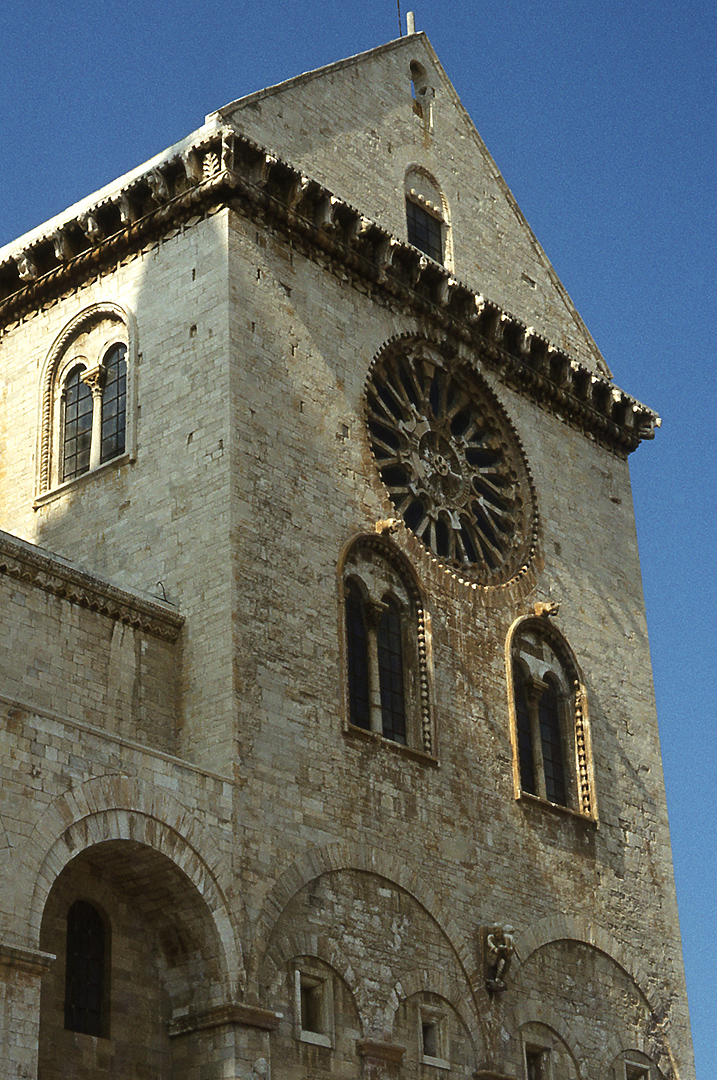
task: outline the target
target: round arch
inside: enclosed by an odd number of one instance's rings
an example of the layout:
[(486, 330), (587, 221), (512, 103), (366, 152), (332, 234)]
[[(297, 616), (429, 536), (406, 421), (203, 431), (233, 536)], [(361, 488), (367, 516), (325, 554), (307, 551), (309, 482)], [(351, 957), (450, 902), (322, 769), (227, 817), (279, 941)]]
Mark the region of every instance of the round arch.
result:
[[(28, 858), (35, 865), (27, 919), (35, 947), (39, 942), (43, 914), (50, 891), (62, 871), (77, 856), (106, 844), (127, 841), (163, 856), (186, 882), (197, 902), (201, 904), (219, 942), (221, 954), (219, 958), (227, 998), (244, 987), (244, 969), (241, 949), (227, 902), (218, 880), (220, 859), (216, 854), (216, 845), (205, 829), (186, 813), (186, 809), (173, 797), (139, 781), (117, 776), (106, 776), (93, 779), (54, 801), (37, 824), (28, 840)], [(215, 852), (212, 860), (201, 852)]]

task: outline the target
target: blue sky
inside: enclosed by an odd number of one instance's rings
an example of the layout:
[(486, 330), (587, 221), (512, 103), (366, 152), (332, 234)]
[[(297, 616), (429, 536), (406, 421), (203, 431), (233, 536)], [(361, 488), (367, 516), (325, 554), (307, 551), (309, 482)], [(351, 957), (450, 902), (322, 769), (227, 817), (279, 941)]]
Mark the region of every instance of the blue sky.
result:
[[(415, 0), (417, 27), (426, 32), (512, 191), (614, 372), (616, 383), (660, 412), (664, 424), (654, 443), (641, 446), (631, 461), (660, 722), (679, 902), (699, 1080), (717, 1076), (717, 1039), (712, 1035), (717, 984), (717, 804), (711, 793), (717, 763), (714, 676), (717, 592), (711, 562), (716, 540), (714, 431), (717, 214), (717, 5), (701, 0), (675, 2), (480, 0)], [(126, 0), (113, 6), (67, 0), (5, 1), (0, 9), (0, 117), (0, 246), (191, 132), (214, 109), (246, 93), (385, 42), (398, 35), (396, 0), (342, 4), (321, 0), (225, 4)]]

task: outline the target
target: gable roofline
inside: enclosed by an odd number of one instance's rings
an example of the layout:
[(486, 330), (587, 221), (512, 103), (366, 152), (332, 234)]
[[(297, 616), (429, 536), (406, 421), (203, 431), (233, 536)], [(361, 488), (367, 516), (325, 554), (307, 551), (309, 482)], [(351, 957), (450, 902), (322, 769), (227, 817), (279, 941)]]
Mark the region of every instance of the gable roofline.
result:
[(493, 177), (520, 224), (525, 229), (532, 247), (568, 314), (593, 357), (597, 370), (607, 378), (612, 378), (612, 372), (550, 260), (522, 212), (514, 196), (441, 63), (426, 33), (420, 31), (391, 41), (385, 44), (309, 71), (240, 98), (207, 115), (206, 122), (232, 122), (233, 114), (266, 99), (382, 55), (401, 49), (412, 49), (418, 41), (427, 51), (452, 102), (466, 123), (480, 153), (489, 164)]
[[(433, 56), (435, 55), (425, 32), (419, 32), (390, 41), (384, 44), (343, 59), (300, 74), (289, 79), (246, 95), (227, 104), (207, 115), (205, 119), (207, 123), (217, 118), (225, 120), (231, 112), (239, 108), (252, 105), (256, 102), (362, 62), (369, 58), (373, 58), (406, 46), (407, 42), (420, 38), (427, 44)], [(445, 75), (441, 67), (441, 72)]]

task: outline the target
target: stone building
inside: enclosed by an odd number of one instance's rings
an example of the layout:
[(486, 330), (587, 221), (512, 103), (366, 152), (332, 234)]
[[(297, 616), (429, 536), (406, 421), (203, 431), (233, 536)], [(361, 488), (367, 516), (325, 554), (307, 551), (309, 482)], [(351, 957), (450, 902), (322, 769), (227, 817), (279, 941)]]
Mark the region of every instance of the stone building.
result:
[(229, 104), (182, 142), (0, 251), (0, 485), (2, 784), (0, 791), (0, 1076), (44, 1079), (121, 1077), (147, 1080), (480, 1078), (484, 1080), (689, 1080), (694, 1074), (656, 718), (627, 460), (658, 419), (618, 386), (449, 83), (425, 35), (415, 34)]

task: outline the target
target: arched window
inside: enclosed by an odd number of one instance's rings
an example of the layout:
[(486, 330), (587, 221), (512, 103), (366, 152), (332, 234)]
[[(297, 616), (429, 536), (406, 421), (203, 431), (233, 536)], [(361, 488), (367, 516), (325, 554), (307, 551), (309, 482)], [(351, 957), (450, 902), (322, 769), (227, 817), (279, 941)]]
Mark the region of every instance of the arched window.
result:
[(419, 166), (413, 166), (407, 171), (405, 180), (406, 216), (408, 242), (439, 263), (448, 262), (447, 253), (449, 232), (447, 204), (436, 181), (426, 170)]
[(67, 916), (65, 998), (65, 1029), (94, 1036), (103, 1036), (106, 1032), (106, 1004), (104, 997), (108, 944), (104, 921), (95, 907), (87, 901), (79, 900), (72, 903)]
[(349, 713), (350, 723), (366, 730), (370, 730), (369, 678), (368, 640), (365, 605), (360, 589), (355, 581), (351, 580), (346, 583), (345, 603)]
[(347, 716), (350, 726), (375, 733), (390, 741), (431, 753), (433, 749), (428, 692), (426, 618), (417, 588), (400, 555), (381, 538), (366, 537), (353, 546), (345, 560), (343, 582), (347, 691)]
[(430, 126), (432, 121), (431, 110), (431, 105), (434, 92), (425, 69), (421, 64), (413, 60), (410, 64), (411, 85), (414, 113), (422, 119), (426, 125)]
[(101, 402), (101, 436), (100, 463), (108, 461), (124, 453), (125, 449), (126, 403), (126, 346), (117, 343), (107, 352), (101, 364), (106, 374)]
[(383, 736), (395, 742), (406, 744), (406, 715), (404, 689), (403, 629), (400, 608), (392, 596), (388, 595), (383, 598), (384, 609), (381, 613), (377, 637), (377, 653)]
[(128, 407), (128, 354), (129, 328), (123, 312), (115, 304), (98, 304), (80, 313), (60, 334), (47, 358), (42, 378), (41, 428), (38, 467), (37, 497), (41, 498), (62, 484), (73, 480), (125, 455), (131, 445), (131, 433), (127, 428), (132, 415)]
[(508, 673), (514, 737), (516, 786), (519, 794), (526, 794), (592, 817), (596, 817), (589, 737), (586, 695), (578, 669), (568, 645), (554, 626), (544, 616), (522, 620), (514, 627), (509, 640)]
[(70, 480), (89, 470), (92, 430), (93, 401), (91, 390), (82, 377), (85, 369), (80, 366), (73, 368), (65, 382), (62, 394), (63, 419), (62, 480)]

